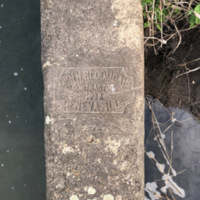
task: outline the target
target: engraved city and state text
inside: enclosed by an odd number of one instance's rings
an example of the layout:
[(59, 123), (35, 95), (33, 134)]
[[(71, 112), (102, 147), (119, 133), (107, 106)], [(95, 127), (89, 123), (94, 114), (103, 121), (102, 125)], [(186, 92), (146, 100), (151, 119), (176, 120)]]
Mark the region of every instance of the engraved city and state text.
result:
[(61, 75), (57, 76), (54, 82), (55, 92), (55, 103), (61, 112), (68, 113), (123, 113), (126, 106), (133, 102), (134, 95), (133, 90), (133, 78), (127, 75), (122, 67), (105, 68), (101, 67), (102, 68), (72, 68), (64, 69)]

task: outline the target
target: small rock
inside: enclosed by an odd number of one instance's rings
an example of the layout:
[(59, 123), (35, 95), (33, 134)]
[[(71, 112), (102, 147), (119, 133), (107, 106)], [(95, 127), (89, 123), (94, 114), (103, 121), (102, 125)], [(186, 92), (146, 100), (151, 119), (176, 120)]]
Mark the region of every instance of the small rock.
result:
[(87, 140), (88, 143), (92, 143), (94, 140), (93, 136), (90, 136)]
[(64, 178), (59, 178), (61, 179), (56, 179), (54, 183), (55, 185), (56, 190), (61, 192), (62, 191), (65, 189), (65, 182)]

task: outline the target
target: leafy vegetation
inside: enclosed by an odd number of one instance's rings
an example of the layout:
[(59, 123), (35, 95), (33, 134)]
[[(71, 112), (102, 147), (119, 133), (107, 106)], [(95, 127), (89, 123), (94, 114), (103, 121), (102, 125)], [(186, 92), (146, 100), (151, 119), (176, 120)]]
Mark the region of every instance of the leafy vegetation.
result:
[(199, 4), (195, 6), (195, 8), (191, 10), (188, 14), (190, 16), (189, 19), (190, 27), (193, 27), (199, 24), (200, 24), (200, 2)]
[(161, 48), (163, 44), (167, 44), (168, 41), (178, 36), (179, 40), (177, 47), (181, 44), (181, 32), (189, 30), (196, 27), (200, 24), (200, 2), (193, 0), (185, 0), (187, 1), (179, 0), (142, 0), (143, 12), (144, 24), (145, 32), (145, 36), (146, 40), (144, 43), (155, 47), (159, 43)]

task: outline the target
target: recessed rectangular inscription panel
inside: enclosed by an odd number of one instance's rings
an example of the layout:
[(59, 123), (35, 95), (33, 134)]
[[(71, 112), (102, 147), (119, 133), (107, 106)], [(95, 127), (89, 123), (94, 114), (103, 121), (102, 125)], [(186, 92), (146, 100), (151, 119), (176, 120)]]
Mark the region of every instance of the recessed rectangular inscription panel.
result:
[(45, 135), (45, 145), (47, 177), (47, 200), (144, 200), (144, 194), (144, 86), (143, 37), (142, 8), (139, 0), (41, 0), (42, 42), (42, 62), (44, 78)]
[(55, 108), (65, 113), (123, 113), (126, 106), (133, 102), (134, 98), (133, 87), (133, 77), (129, 77), (125, 72), (123, 67), (117, 67), (107, 68), (103, 67), (99, 68), (95, 67), (93, 68), (73, 68), (63, 69), (62, 73), (55, 79), (55, 86), (56, 90), (55, 97)]

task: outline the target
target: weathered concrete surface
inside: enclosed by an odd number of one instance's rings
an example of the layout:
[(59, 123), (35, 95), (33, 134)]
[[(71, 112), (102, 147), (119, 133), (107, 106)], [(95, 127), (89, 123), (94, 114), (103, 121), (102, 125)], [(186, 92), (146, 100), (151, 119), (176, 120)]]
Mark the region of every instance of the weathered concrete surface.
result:
[(48, 200), (90, 200), (143, 200), (144, 171), (143, 152), (144, 123), (143, 70), (143, 44), (142, 11), (139, 0), (41, 0), (42, 38), (42, 55), (45, 89), (44, 102), (45, 100), (46, 123), (45, 132)]

